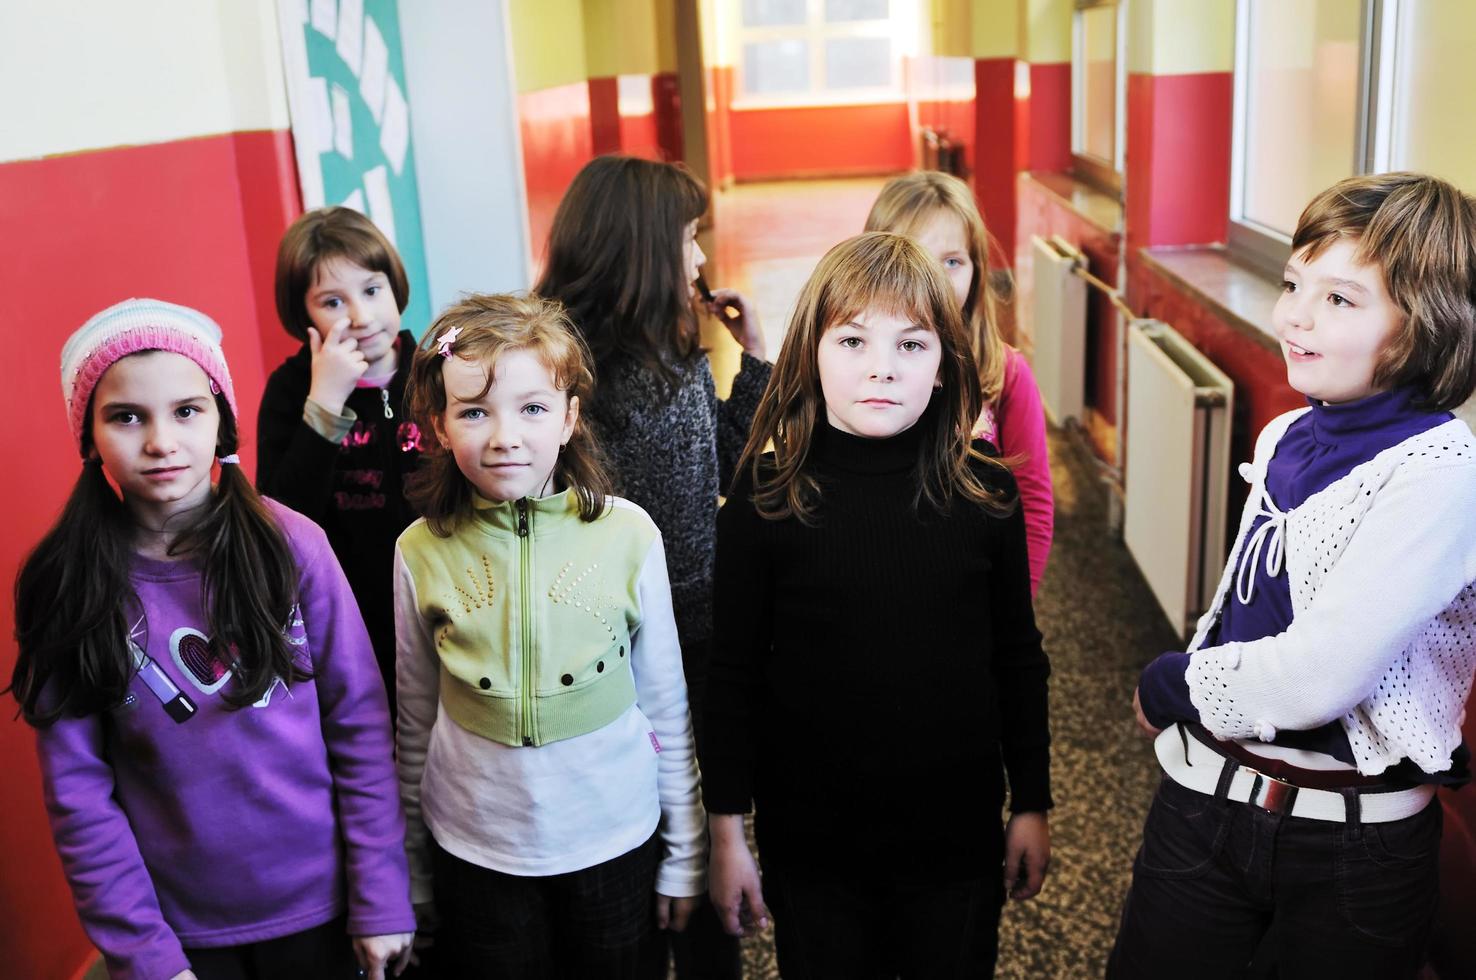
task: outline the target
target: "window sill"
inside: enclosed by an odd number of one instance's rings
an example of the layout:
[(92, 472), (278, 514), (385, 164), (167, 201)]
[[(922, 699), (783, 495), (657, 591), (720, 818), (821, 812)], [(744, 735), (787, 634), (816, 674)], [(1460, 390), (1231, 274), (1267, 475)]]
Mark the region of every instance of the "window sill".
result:
[(1206, 306), (1223, 321), (1270, 351), (1280, 354), (1280, 346), (1271, 325), (1272, 309), (1281, 291), (1278, 284), (1264, 274), (1238, 262), (1221, 246), (1182, 249), (1144, 248), (1139, 250), (1139, 255), (1148, 267)]
[(1060, 203), (1103, 232), (1110, 235), (1120, 235), (1123, 225), (1123, 209), (1119, 200), (1076, 178), (1070, 173), (1033, 171), (1024, 175), (1055, 197)]

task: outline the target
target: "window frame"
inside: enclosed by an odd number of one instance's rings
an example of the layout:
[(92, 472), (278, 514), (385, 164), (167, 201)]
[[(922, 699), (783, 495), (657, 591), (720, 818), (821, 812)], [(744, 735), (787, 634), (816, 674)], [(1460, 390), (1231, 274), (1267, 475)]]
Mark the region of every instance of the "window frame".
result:
[[(1072, 171), (1075, 178), (1103, 192), (1120, 199), (1122, 194), (1126, 144), (1127, 8), (1129, 0), (1075, 0), (1072, 29), (1071, 96), (1071, 135)], [(1114, 8), (1114, 159), (1109, 161), (1085, 152), (1085, 12), (1093, 8)]]
[[(908, 101), (903, 58), (917, 53), (918, 19), (929, 8), (926, 2), (917, 3), (914, 10), (903, 9), (908, 3), (890, 0), (886, 19), (834, 22), (825, 20), (825, 0), (806, 0), (806, 20), (800, 24), (747, 27), (742, 22), (742, 5), (739, 1), (726, 4), (726, 34), (731, 39), (734, 79), (731, 108), (737, 111), (801, 107), (890, 104)], [(748, 94), (744, 87), (744, 47), (747, 43), (801, 39), (808, 45), (810, 86), (804, 92)], [(888, 85), (831, 89), (825, 87), (825, 41), (850, 38), (884, 38), (892, 41), (891, 78)]]
[[(1349, 149), (1350, 175), (1388, 171), (1393, 157), (1392, 132), (1394, 65), (1397, 52), (1398, 0), (1360, 0), (1359, 71), (1354, 140)], [(1246, 186), (1246, 138), (1248, 133), (1251, 5), (1255, 0), (1236, 0), (1235, 16), (1230, 201), (1227, 229), (1227, 250), (1244, 264), (1279, 280), (1291, 251), (1291, 236), (1245, 217)]]

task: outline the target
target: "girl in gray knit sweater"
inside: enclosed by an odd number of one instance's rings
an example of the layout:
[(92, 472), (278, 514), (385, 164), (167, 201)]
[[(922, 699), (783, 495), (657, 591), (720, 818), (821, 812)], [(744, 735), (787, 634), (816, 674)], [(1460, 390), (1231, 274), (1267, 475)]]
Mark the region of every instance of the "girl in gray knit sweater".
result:
[[(712, 624), (713, 553), (718, 496), (730, 480), (771, 371), (758, 318), (746, 300), (734, 290), (713, 290), (711, 301), (698, 301), (696, 283), (705, 256), (695, 239), (697, 223), (709, 204), (706, 188), (682, 166), (628, 157), (602, 156), (585, 165), (564, 196), (551, 228), (546, 265), (534, 292), (562, 302), (591, 349), (596, 363), (596, 390), (588, 412), (611, 464), (617, 493), (644, 508), (660, 529), (666, 546), (673, 599), (697, 737), (702, 738), (701, 709)], [(740, 976), (736, 945), (706, 913), (693, 919), (691, 946), (677, 945), (678, 976)], [(707, 358), (699, 343), (695, 306), (700, 302), (723, 323), (743, 348), (741, 366), (727, 401), (718, 400)]]

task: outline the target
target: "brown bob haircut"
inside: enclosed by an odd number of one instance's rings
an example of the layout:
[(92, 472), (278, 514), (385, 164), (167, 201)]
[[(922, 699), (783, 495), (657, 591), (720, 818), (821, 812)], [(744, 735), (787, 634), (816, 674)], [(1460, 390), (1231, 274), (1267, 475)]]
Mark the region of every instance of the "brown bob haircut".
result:
[[(442, 370), (447, 358), (439, 352), (439, 338), (449, 330), (458, 330), (450, 355), (481, 364), (488, 380), (478, 397), (484, 396), (493, 384), (498, 359), (508, 351), (531, 351), (548, 369), (557, 388), (585, 406), (594, 385), (590, 353), (559, 303), (535, 297), (504, 294), (471, 294), (444, 311), (425, 333), (414, 353), (405, 395), (410, 414), (422, 434), (422, 463), (407, 482), (406, 495), (438, 536), (449, 536), (459, 522), (473, 512), (473, 487), (459, 469), (453, 454), (436, 437), (448, 403)], [(554, 470), (557, 480), (576, 493), (581, 519), (591, 521), (603, 514), (612, 486), (603, 458), (582, 411)]]
[(286, 231), (279, 246), (275, 278), (275, 303), (280, 321), (289, 334), (306, 343), (311, 322), (306, 309), (306, 294), (317, 280), (321, 264), (326, 260), (344, 259), (362, 268), (384, 274), (388, 279), (400, 312), (404, 312), (409, 300), (409, 285), (399, 254), (370, 219), (359, 212), (345, 207), (326, 207), (305, 212)]
[(1439, 178), (1420, 173), (1397, 172), (1346, 178), (1321, 193), (1303, 210), (1292, 240), (1292, 253), (1311, 260), (1342, 237), (1356, 243), (1355, 261), (1380, 267), (1387, 290), (1403, 317), (1377, 360), (1373, 382), (1380, 389), (1410, 386), (1420, 392), (1423, 408), (1450, 411), (1465, 402), (1476, 388), (1476, 200)]
[[(1016, 499), (986, 487), (973, 470), (975, 465), (1007, 467), (973, 448), (971, 434), (982, 400), (971, 347), (956, 298), (936, 261), (911, 239), (898, 234), (874, 232), (847, 239), (826, 253), (801, 291), (770, 380), (756, 414), (738, 469), (750, 468), (755, 508), (765, 518), (777, 520), (792, 516), (809, 525), (816, 520), (822, 489), (807, 465), (812, 437), (826, 410), (818, 363), (819, 344), (826, 331), (874, 308), (931, 327), (941, 343), (940, 386), (929, 409), (915, 424), (930, 427), (922, 436), (916, 468), (917, 500), (943, 512), (957, 494), (1000, 515), (1012, 512)], [(773, 463), (760, 459), (772, 439)]]

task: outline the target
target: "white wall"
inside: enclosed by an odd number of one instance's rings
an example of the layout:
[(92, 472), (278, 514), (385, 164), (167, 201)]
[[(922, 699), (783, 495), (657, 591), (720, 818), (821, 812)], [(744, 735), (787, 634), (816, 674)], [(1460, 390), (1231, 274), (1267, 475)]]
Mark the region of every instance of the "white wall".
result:
[(408, 97), (414, 109), (411, 117), (431, 304), (434, 314), (466, 291), (503, 292), (530, 287), (531, 262), (514, 77), (511, 63), (506, 0), (437, 0), (429, 3), (401, 1), (400, 14)]
[(123, 145), (138, 145), (243, 130), (288, 128), (288, 114), (276, 29), (275, 2), (269, 0), (0, 0), (0, 100), (5, 106), (0, 132), (0, 162)]

